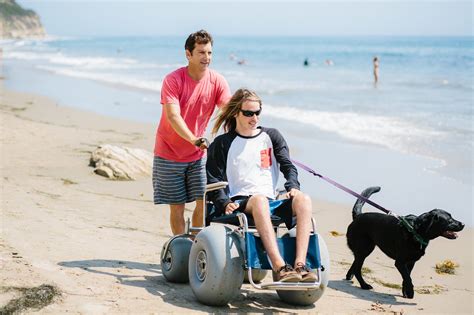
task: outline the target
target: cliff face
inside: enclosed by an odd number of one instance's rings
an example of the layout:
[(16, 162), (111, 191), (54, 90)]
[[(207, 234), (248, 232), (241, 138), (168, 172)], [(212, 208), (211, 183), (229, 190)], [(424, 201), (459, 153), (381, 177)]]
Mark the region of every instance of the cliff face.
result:
[(15, 2), (15, 0), (0, 0), (0, 38), (40, 38), (45, 36), (46, 34), (39, 17), (34, 11), (24, 9)]

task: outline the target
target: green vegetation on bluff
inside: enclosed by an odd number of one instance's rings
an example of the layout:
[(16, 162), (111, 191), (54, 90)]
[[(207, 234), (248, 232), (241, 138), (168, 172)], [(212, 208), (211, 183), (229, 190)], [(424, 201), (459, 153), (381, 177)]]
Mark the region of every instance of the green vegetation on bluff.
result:
[(10, 19), (15, 16), (34, 16), (35, 14), (34, 10), (24, 9), (13, 0), (0, 0), (0, 17), (2, 17), (6, 19)]

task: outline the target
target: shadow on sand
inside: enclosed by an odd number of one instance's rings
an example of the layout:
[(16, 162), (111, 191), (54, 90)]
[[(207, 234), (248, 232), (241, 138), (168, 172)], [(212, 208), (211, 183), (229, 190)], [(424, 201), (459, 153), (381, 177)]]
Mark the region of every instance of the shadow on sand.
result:
[[(142, 288), (152, 295), (158, 296), (165, 302), (179, 307), (186, 308), (197, 311), (212, 312), (227, 312), (252, 313), (292, 311), (311, 310), (315, 309), (315, 305), (307, 306), (292, 306), (281, 301), (275, 291), (258, 291), (250, 290), (250, 284), (244, 284), (239, 295), (231, 301), (228, 305), (220, 307), (210, 306), (206, 306), (198, 302), (188, 284), (180, 284), (167, 282), (162, 274), (160, 265), (128, 261), (118, 260), (94, 259), (96, 260), (87, 260), (59, 262), (58, 265), (69, 268), (80, 268), (89, 272), (101, 275), (115, 277), (120, 284), (125, 285)], [(134, 270), (128, 274), (126, 270)], [(140, 275), (140, 270), (145, 273)]]
[(397, 301), (396, 297), (403, 297), (400, 295), (396, 295), (384, 293), (380, 293), (373, 290), (364, 290), (354, 284), (350, 281), (346, 280), (337, 280), (333, 281), (330, 281), (328, 285), (329, 288), (349, 294), (353, 295), (357, 299), (365, 300), (373, 302), (379, 302), (384, 304), (388, 304), (396, 306), (401, 305), (417, 305), (413, 302), (407, 302), (411, 300), (401, 301)]

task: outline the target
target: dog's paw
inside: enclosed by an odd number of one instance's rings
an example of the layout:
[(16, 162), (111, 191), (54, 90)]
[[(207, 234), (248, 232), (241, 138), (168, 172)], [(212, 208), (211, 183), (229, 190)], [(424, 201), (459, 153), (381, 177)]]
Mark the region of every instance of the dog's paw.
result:
[(412, 299), (414, 298), (414, 292), (413, 287), (411, 288), (403, 288), (402, 293), (403, 293), (403, 297), (405, 298)]
[(365, 290), (370, 290), (374, 288), (370, 285), (368, 284), (364, 284), (360, 286), (362, 287), (361, 288)]
[(350, 274), (348, 273), (345, 278), (345, 280), (349, 280), (349, 281), (353, 279), (354, 275), (352, 274)]
[(409, 295), (409, 294), (404, 293), (403, 296), (405, 298), (409, 299), (413, 299), (414, 298), (414, 294)]

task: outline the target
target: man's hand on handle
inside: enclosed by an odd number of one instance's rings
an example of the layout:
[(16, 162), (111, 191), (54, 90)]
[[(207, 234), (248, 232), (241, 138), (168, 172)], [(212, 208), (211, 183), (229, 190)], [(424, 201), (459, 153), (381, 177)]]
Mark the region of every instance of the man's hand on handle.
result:
[(198, 147), (203, 151), (207, 149), (208, 148), (210, 144), (208, 140), (204, 137), (200, 137), (202, 138), (199, 138), (194, 141), (194, 145)]

